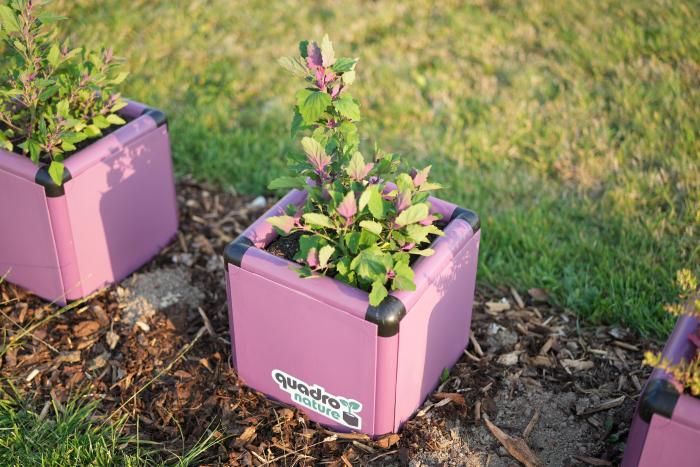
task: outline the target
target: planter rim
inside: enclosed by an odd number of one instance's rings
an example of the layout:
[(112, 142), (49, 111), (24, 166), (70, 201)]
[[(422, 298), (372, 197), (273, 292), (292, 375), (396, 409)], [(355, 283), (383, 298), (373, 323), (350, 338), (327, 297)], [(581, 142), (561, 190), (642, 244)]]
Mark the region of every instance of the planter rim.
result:
[[(700, 421), (692, 415), (700, 413), (700, 399), (685, 392), (679, 393), (675, 386), (670, 382), (672, 378), (670, 374), (660, 369), (655, 369), (649, 379), (640, 398), (638, 414), (648, 424), (655, 413), (670, 419), (680, 419), (692, 426), (700, 428)], [(675, 364), (681, 360), (689, 358), (696, 349), (694, 344), (688, 339), (688, 335), (698, 329), (699, 324), (697, 319), (685, 315), (680, 317), (662, 352), (662, 356)]]
[(135, 101), (127, 100), (127, 105), (118, 113), (134, 119), (107, 135), (94, 140), (87, 146), (69, 156), (64, 162), (63, 184), (59, 186), (54, 183), (48, 173), (48, 168), (46, 164), (36, 165), (27, 157), (0, 148), (0, 170), (4, 170), (16, 176), (36, 183), (44, 187), (47, 197), (57, 197), (65, 195), (64, 184), (94, 165), (120, 150), (132, 141), (149, 131), (167, 123), (167, 118), (163, 112)]
[(291, 269), (299, 266), (295, 263), (268, 253), (264, 248), (277, 237), (277, 233), (265, 219), (282, 213), (288, 204), (302, 205), (307, 194), (303, 191), (292, 190), (261, 216), (238, 237), (225, 248), (224, 255), (225, 266), (229, 271), (229, 264), (236, 266), (277, 282), (283, 283), (316, 299), (327, 302), (354, 316), (377, 324), (379, 337), (390, 337), (398, 333), (400, 321), (420, 298), (439, 271), (474, 237), (478, 235), (480, 228), (479, 217), (473, 212), (438, 198), (430, 197), (431, 212), (441, 214), (450, 221), (444, 229), (445, 235), (435, 240), (432, 246), (435, 251), (434, 256), (418, 258), (412, 267), (415, 275), (416, 290), (412, 292), (402, 291), (393, 291), (376, 307), (369, 305), (368, 293), (330, 277), (324, 276), (311, 279), (301, 278)]

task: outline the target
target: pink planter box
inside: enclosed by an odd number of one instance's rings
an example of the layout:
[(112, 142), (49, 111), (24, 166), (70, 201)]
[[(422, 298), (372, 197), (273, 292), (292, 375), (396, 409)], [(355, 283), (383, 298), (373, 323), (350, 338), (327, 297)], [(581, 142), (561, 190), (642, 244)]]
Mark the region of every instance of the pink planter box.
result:
[(64, 304), (68, 301), (81, 298), (128, 275), (155, 255), (176, 234), (178, 223), (171, 156), (166, 120), (162, 112), (132, 102), (121, 112), (134, 120), (66, 159), (64, 182), (60, 187), (52, 182), (45, 167), (38, 168), (27, 158), (0, 149), (0, 202), (4, 218), (0, 224), (0, 276), (7, 274), (8, 281), (23, 287), (48, 300)]
[(265, 218), (280, 214), (287, 204), (302, 204), (306, 193), (296, 190), (291, 192), (227, 247), (225, 254), (233, 362), (243, 382), (277, 400), (300, 407), (314, 420), (336, 430), (357, 431), (374, 436), (396, 431), (413, 414), (439, 382), (441, 371), (457, 362), (468, 342), (474, 292), (480, 236), (478, 217), (472, 212), (435, 198), (431, 199), (434, 210), (450, 220), (444, 236), (434, 242), (435, 255), (419, 259), (414, 265), (416, 292), (393, 292), (377, 307), (369, 306), (367, 293), (327, 277), (302, 279), (290, 268), (291, 262), (261, 250), (277, 236)]
[[(697, 467), (700, 463), (700, 399), (686, 394), (680, 394), (669, 381), (669, 375), (660, 370), (655, 370), (650, 377), (641, 396), (628, 438), (622, 467), (652, 467), (668, 465), (675, 467)], [(664, 349), (663, 355), (675, 363), (684, 358), (688, 361), (696, 354), (697, 348), (687, 337), (692, 333), (697, 332), (698, 320), (685, 316), (680, 318)]]

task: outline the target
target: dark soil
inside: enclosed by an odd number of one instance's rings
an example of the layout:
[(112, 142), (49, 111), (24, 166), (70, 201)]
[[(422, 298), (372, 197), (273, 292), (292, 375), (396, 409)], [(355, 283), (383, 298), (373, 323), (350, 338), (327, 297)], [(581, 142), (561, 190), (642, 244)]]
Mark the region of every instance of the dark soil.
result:
[(266, 251), (274, 255), (285, 259), (289, 261), (294, 261), (294, 257), (299, 250), (299, 239), (303, 234), (300, 232), (295, 232), (287, 236), (277, 236), (265, 249)]
[[(362, 435), (335, 434), (308, 420), (303, 413), (270, 400), (243, 385), (231, 366), (225, 285), (220, 251), (266, 209), (247, 207), (250, 200), (181, 179), (178, 189), (182, 225), (178, 237), (145, 267), (118, 286), (107, 289), (72, 310), (57, 313), (57, 308), (7, 283), (0, 285), (0, 344), (0, 381), (10, 382), (40, 410), (52, 399), (61, 404), (73, 396), (86, 395), (101, 400), (101, 416), (128, 415), (127, 431), (140, 437), (179, 454), (205, 434), (213, 431), (221, 442), (198, 459), (202, 463), (234, 465), (454, 465), (493, 466), (518, 465), (485, 426), (484, 417), (510, 435), (523, 438), (545, 465), (611, 465), (619, 462), (638, 393), (649, 371), (639, 367), (643, 349), (657, 350), (658, 346), (621, 327), (591, 327), (579, 322), (572, 312), (550, 304), (544, 291), (534, 289), (521, 295), (509, 288), (477, 287), (472, 330), (474, 339), (448, 378), (400, 433), (373, 441)], [(171, 292), (180, 290), (185, 279), (196, 289), (196, 300), (172, 300)], [(167, 280), (169, 295), (153, 298), (149, 283)], [(152, 300), (156, 305), (141, 307), (138, 298)]]

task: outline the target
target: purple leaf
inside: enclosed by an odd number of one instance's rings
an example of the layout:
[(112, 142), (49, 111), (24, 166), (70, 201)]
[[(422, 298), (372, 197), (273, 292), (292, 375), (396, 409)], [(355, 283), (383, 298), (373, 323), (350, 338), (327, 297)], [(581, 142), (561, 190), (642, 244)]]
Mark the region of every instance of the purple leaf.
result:
[(403, 251), (409, 251), (415, 247), (417, 245), (414, 243), (406, 243), (402, 248)]
[(309, 250), (307, 256), (306, 261), (308, 265), (312, 268), (314, 268), (318, 267), (319, 263), (319, 258), (317, 249), (314, 247)]
[(331, 163), (331, 157), (327, 155), (322, 145), (312, 138), (308, 137), (304, 137), (302, 140), (302, 145), (307, 156), (307, 159), (314, 168), (317, 174), (320, 176), (325, 172), (325, 168)]
[(411, 192), (400, 192), (396, 198), (396, 207), (398, 214), (408, 208), (411, 204)]
[(338, 214), (345, 218), (347, 223), (350, 223), (352, 218), (357, 212), (357, 206), (355, 196), (353, 191), (349, 191), (345, 196), (343, 200), (336, 210)]
[(416, 187), (420, 187), (422, 185), (427, 181), (429, 173), (431, 169), (431, 166), (428, 166), (423, 169), (419, 171), (415, 172), (415, 174), (413, 174), (413, 182)]
[(307, 63), (310, 68), (319, 67), (323, 67), (322, 56), (322, 52), (317, 43), (312, 41), (308, 43), (307, 50)]
[(418, 222), (422, 225), (425, 226), (431, 225), (434, 221), (439, 220), (433, 214), (429, 214), (426, 218)]

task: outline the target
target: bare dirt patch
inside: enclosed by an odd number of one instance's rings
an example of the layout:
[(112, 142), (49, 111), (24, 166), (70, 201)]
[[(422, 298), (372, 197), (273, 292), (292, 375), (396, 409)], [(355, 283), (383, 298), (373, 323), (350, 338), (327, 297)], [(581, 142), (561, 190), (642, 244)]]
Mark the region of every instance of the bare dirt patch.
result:
[(109, 288), (80, 306), (41, 323), (58, 309), (7, 283), (0, 286), (0, 315), (5, 351), (0, 360), (0, 378), (11, 382), (40, 408), (51, 399), (61, 402), (78, 393), (101, 399), (101, 415), (128, 414), (130, 422), (125, 429), (135, 432), (138, 419), (140, 437), (177, 452), (193, 444), (205, 433), (215, 431), (222, 442), (199, 459), (204, 463), (236, 465), (413, 465), (507, 466), (519, 465), (485, 425), (485, 417), (508, 436), (522, 439), (543, 465), (585, 465), (595, 459), (613, 464), (619, 461), (637, 395), (648, 372), (639, 365), (642, 349), (658, 347), (623, 328), (589, 327), (577, 322), (574, 313), (546, 303), (546, 294), (536, 289), (522, 297), (512, 290), (478, 286), (473, 323), (474, 340), (447, 379), (399, 434), (372, 441), (363, 436), (331, 433), (306, 418), (302, 413), (277, 403), (242, 385), (231, 367), (223, 264), (219, 252), (264, 210), (263, 204), (183, 180), (178, 188), (182, 224), (179, 235), (159, 256), (120, 286)]

